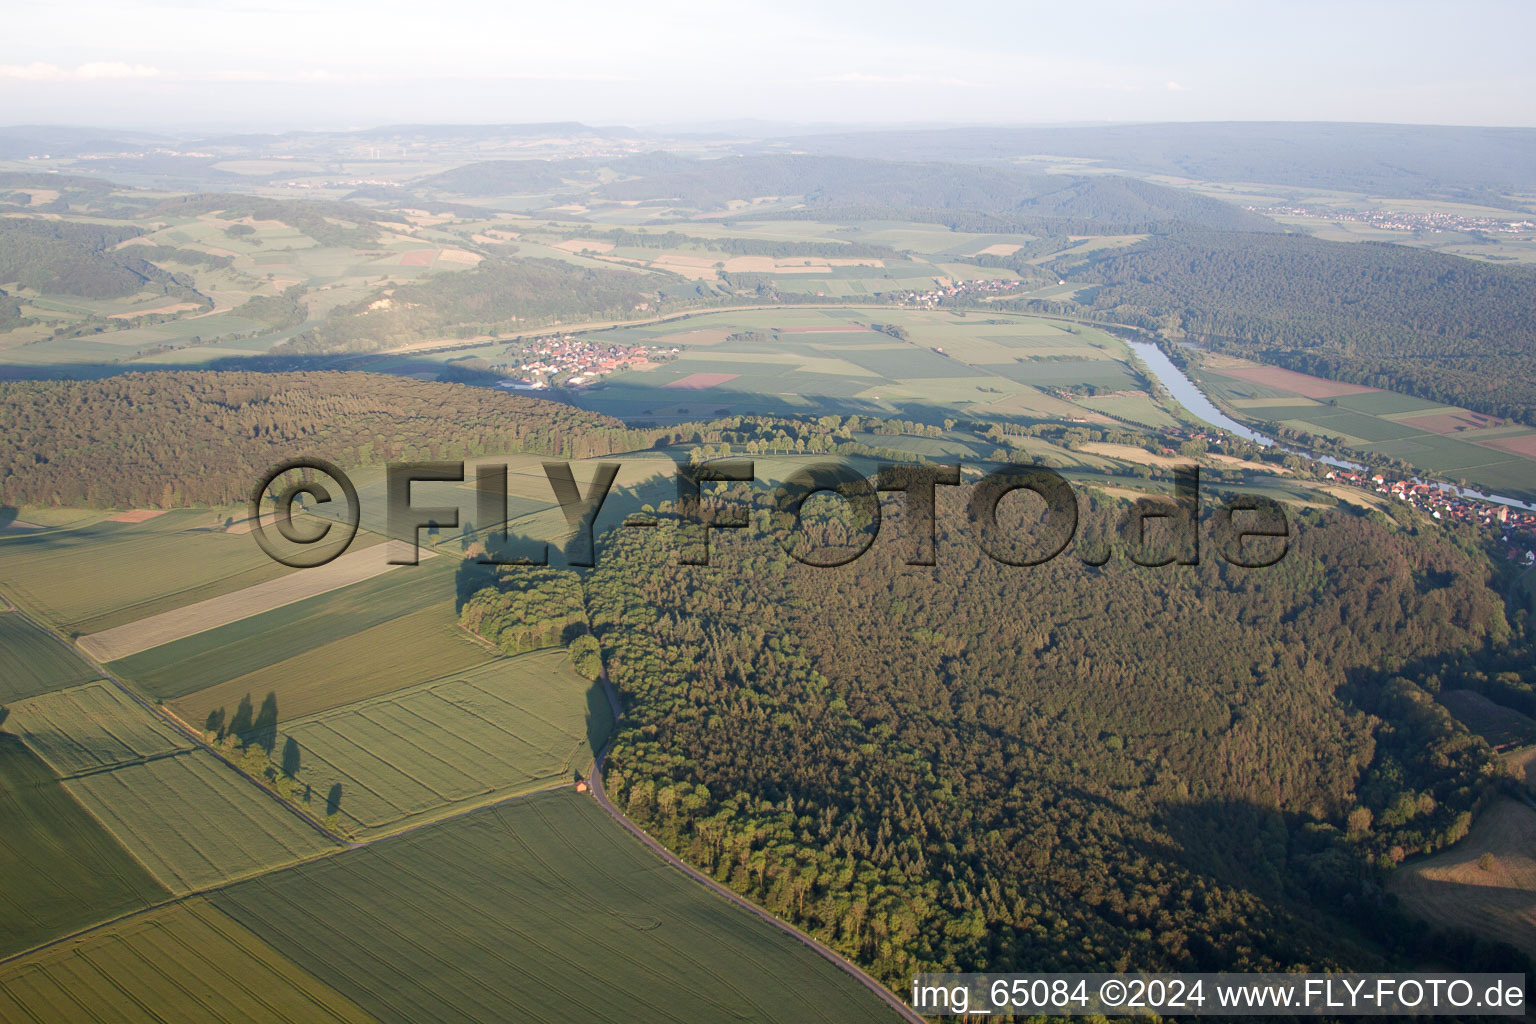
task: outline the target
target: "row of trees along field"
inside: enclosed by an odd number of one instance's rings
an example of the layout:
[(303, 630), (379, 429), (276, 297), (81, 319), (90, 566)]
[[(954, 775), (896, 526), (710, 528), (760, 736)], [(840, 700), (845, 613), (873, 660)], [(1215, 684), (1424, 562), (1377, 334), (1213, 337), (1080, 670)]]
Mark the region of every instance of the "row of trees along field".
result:
[(276, 463), (300, 455), (321, 456), (348, 468), (398, 461), (446, 460), (527, 452), (575, 458), (606, 455), (646, 446), (651, 435), (628, 429), (618, 420), (565, 405), (474, 387), (360, 373), (193, 372), (130, 374), (90, 381), (0, 382), (0, 404), (8, 412), (0, 426), (0, 491), (6, 504), (108, 507), (171, 507), (246, 501), (258, 478)]
[[(1287, 556), (1270, 569), (1237, 569), (1210, 555), (1198, 566), (1139, 567), (1119, 557), (1096, 569), (1067, 554), (1036, 568), (1008, 567), (983, 556), (965, 534), (962, 500), (940, 487), (938, 566), (906, 567), (903, 546), (884, 539), (850, 566), (818, 569), (792, 562), (772, 539), (765, 510), (748, 530), (714, 532), (710, 567), (679, 567), (662, 531), (613, 531), (586, 582), (588, 614), (628, 710), (608, 764), (609, 789), (619, 806), (698, 868), (833, 945), (894, 985), (919, 970), (1244, 970), (1402, 965), (1426, 956), (1448, 963), (1521, 963), (1518, 953), (1402, 921), (1382, 883), (1396, 862), (1458, 840), (1497, 782), (1492, 751), (1448, 716), (1431, 691), (1509, 648), (1511, 629), (1471, 535), (1344, 512), (1302, 513)], [(1120, 507), (1095, 498), (1081, 528), (1104, 532)]]
[(1060, 271), (1100, 286), (1084, 298), (1093, 314), (1114, 321), (1180, 330), (1215, 348), (1338, 380), (1399, 390), (1536, 425), (1536, 268), (1498, 265), (1396, 245), (1328, 242), (1297, 235), (1179, 232), (1153, 238), (1127, 249), (1106, 249)]

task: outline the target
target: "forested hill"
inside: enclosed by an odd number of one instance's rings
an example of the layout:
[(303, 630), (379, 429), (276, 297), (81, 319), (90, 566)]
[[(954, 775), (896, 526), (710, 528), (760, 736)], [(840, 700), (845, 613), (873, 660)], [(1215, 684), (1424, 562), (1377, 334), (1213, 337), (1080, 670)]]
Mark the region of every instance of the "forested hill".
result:
[(42, 218), (0, 217), (0, 285), (15, 284), (46, 293), (95, 298), (126, 297), (142, 290), (155, 290), (180, 299), (211, 305), (194, 287), (192, 280), (163, 270), (145, 258), (187, 257), (191, 261), (206, 261), (211, 258), (205, 253), (156, 247), (113, 248), (120, 243), (145, 233), (137, 227), (67, 222)]
[[(762, 513), (750, 529), (716, 535), (709, 568), (675, 566), (669, 530), (614, 532), (587, 584), (587, 609), (628, 710), (608, 763), (609, 792), (621, 807), (699, 868), (842, 950), (894, 985), (921, 971), (1384, 969), (1387, 964), (1495, 962), (1502, 954), (1401, 921), (1381, 895), (1382, 875), (1406, 855), (1457, 840), (1491, 787), (1493, 755), (1431, 698), (1456, 665), (1508, 636), (1501, 600), (1487, 585), (1488, 564), (1446, 535), (1343, 512), (1303, 515), (1291, 553), (1270, 569), (1238, 570), (1210, 556), (1197, 567), (1140, 568), (1118, 556), (1100, 570), (1067, 554), (1045, 565), (1015, 569), (982, 556), (965, 532), (962, 499), (940, 491), (938, 566), (909, 568), (885, 535), (858, 561), (835, 570), (798, 565), (781, 552)], [(1085, 513), (1084, 531), (1105, 530), (1112, 507), (1098, 502)]]
[[(1079, 177), (1028, 173), (1010, 167), (938, 162), (912, 162), (780, 154), (697, 160), (654, 152), (616, 159), (484, 161), (419, 180), (415, 185), (466, 195), (501, 195), (520, 192), (596, 190), (602, 197), (617, 200), (670, 200), (702, 210), (724, 210), (731, 201), (767, 196), (800, 199), (814, 210), (873, 207), (896, 210), (949, 209), (1027, 218), (1073, 220), (1118, 225), (1142, 225), (1179, 222), (1220, 230), (1280, 230), (1266, 218), (1212, 198), (1133, 179), (1110, 176)], [(600, 171), (623, 175), (623, 180), (601, 184)]]
[(1536, 189), (1536, 129), (1516, 128), (1305, 122), (1214, 122), (1081, 126), (979, 127), (895, 130), (801, 137), (783, 140), (801, 152), (918, 160), (1009, 160), (1034, 153), (1093, 159), (1110, 168), (1210, 181), (1271, 183), (1317, 189), (1337, 189), (1389, 196), (1452, 196), (1499, 203), (1498, 193), (1528, 193)]
[(1205, 196), (1122, 178), (1030, 174), (1012, 168), (945, 163), (910, 163), (830, 157), (767, 155), (703, 161), (608, 185), (601, 192), (612, 199), (676, 198), (702, 209), (722, 209), (730, 200), (766, 196), (799, 196), (812, 208), (874, 206), (957, 209), (1031, 217), (1072, 218), (1118, 223), (1182, 222), (1220, 230), (1280, 230), (1266, 218)]
[(647, 440), (613, 419), (564, 405), (467, 386), (361, 373), (168, 372), (124, 375), (84, 382), (0, 382), (0, 408), (6, 409), (0, 441), (0, 500), (7, 505), (64, 505), (98, 507), (166, 507), (246, 501), (259, 475), (281, 460), (303, 455), (326, 457), (345, 468), (397, 460), (450, 460), (481, 454), (528, 452), (581, 458), (632, 449)]
[(1066, 273), (1102, 285), (1088, 302), (1099, 313), (1120, 321), (1181, 329), (1213, 345), (1326, 377), (1410, 393), (1536, 424), (1536, 268), (1496, 265), (1407, 247), (1376, 243), (1335, 243), (1302, 236), (1195, 232), (1156, 237), (1124, 250), (1103, 250)]

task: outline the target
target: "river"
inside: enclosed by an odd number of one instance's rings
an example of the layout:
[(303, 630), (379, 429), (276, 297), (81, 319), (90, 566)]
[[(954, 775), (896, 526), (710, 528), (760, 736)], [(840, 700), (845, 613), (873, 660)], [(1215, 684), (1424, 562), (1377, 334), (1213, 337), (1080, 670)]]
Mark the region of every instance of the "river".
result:
[[(1282, 447), (1299, 455), (1339, 468), (1363, 470), (1369, 468), (1363, 464), (1287, 447), (1226, 415), (1200, 391), (1197, 385), (1156, 346), (1150, 343), (1122, 338), (1158, 382), (1182, 405), (1198, 419), (1264, 447)], [(1536, 511), (1536, 506), (1510, 497), (1466, 489), (1438, 481), (1422, 481), (1415, 478), (1416, 482), (1424, 482), (1457, 496), (1506, 505), (1528, 511)]]

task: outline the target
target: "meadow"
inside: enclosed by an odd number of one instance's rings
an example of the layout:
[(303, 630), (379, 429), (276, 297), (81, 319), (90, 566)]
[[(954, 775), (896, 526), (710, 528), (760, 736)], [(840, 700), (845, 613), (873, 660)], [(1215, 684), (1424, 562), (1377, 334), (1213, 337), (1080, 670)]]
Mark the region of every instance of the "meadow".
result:
[(192, 749), (191, 740), (137, 705), (115, 685), (104, 681), (98, 681), (28, 699), (13, 706), (6, 726), (63, 779)]
[(374, 1019), (202, 899), (192, 898), (136, 915), (0, 967), (0, 1019), (48, 1024), (158, 1024), (168, 1021), (201, 1021), (217, 1024), (263, 1021), (281, 1024), (327, 1021), (339, 1024), (375, 1024)]
[[(390, 832), (492, 799), (570, 781), (574, 771), (585, 772), (612, 728), (611, 709), (597, 686), (575, 674), (564, 649), (551, 649), (493, 661), (472, 670), (442, 675), (431, 682), (290, 723), (280, 728), (279, 745), (291, 739), (300, 749), (298, 781), (320, 795), (340, 786), (339, 812), (343, 830), (361, 837)], [(421, 672), (441, 673), (441, 666), (419, 661)]]
[(1403, 394), (1324, 380), (1226, 357), (1214, 357), (1192, 374), (1205, 392), (1243, 419), (1256, 420), (1335, 439), (1360, 452), (1404, 460), (1418, 468), (1494, 492), (1532, 500), (1536, 492), (1536, 430), (1448, 405)]
[(183, 894), (278, 868), (334, 850), (336, 846), (265, 790), (242, 778), (208, 751), (199, 748), (168, 757), (133, 763), (67, 781), (67, 788), (161, 884), (174, 893)]
[(353, 584), (398, 568), (390, 561), (401, 553), (392, 545), (363, 543), (321, 566), (294, 571), (227, 593), (223, 593), (76, 638), (80, 648), (98, 661), (110, 661)]
[[(171, 706), (186, 721), (200, 725), (211, 711), (222, 708), (232, 711), (245, 695), (258, 702), (268, 693), (274, 694), (285, 720), (308, 715), (447, 674), (469, 670), (492, 661), (496, 653), (458, 627), (454, 601), (438, 601), (354, 633), (339, 633), (336, 638), (246, 674), (228, 676), (222, 682), (171, 701)], [(411, 567), (402, 567), (402, 573), (411, 573)]]
[[(159, 700), (168, 701), (198, 726), (203, 724), (195, 709), (222, 706), (222, 695), (189, 705), (178, 700), (236, 679), (251, 677), (282, 663), (299, 664), (293, 660), (364, 633), (382, 642), (343, 679), (307, 672), (267, 673), (267, 688), (280, 690), (280, 708), (286, 714), (311, 713), (366, 697), (393, 682), (388, 678), (376, 682), (375, 675), (413, 671), (405, 650), (391, 644), (390, 623), (453, 600), (455, 566), (447, 559), (430, 559), (415, 567), (407, 567), (156, 647), (109, 664), (112, 671)], [(347, 669), (345, 657), (328, 660), (331, 665)]]
[(9, 956), (116, 916), (141, 909), (167, 897), (167, 891), (96, 821), (71, 796), (43, 763), (17, 737), (0, 734), (0, 819), (6, 823), (0, 830), (0, 957)]
[[(105, 517), (78, 525), (0, 536), (0, 578), (4, 578), (5, 594), (17, 604), (70, 635), (95, 633), (282, 576), (292, 571), (266, 556), (250, 537), (222, 531), (223, 517), (206, 510), (175, 510), (138, 522), (115, 522)], [(352, 549), (359, 550), (378, 538), (360, 534)]]
[(384, 1024), (429, 1021), (451, 1024), (483, 1020), (636, 1022), (739, 1019), (847, 1024), (891, 1019), (885, 1006), (815, 953), (672, 871), (609, 821), (592, 799), (567, 790), (500, 805), (338, 856), (229, 887), (209, 897), (213, 904)]
[[(680, 348), (676, 359), (647, 369), (614, 374), (572, 396), (578, 405), (629, 419), (667, 421), (736, 413), (865, 413), (933, 421), (957, 415), (1051, 419), (1078, 418), (1111, 425), (1119, 408), (1109, 399), (1122, 397), (1138, 422), (1172, 420), (1148, 396), (1120, 341), (1094, 328), (1021, 315), (911, 310), (795, 307), (697, 315), (684, 321), (599, 332), (593, 338)], [(1114, 394), (1088, 399), (1089, 389)], [(1067, 400), (1041, 389), (1068, 392)]]
[(6, 704), (64, 687), (85, 682), (96, 677), (95, 671), (55, 637), (34, 625), (23, 616), (13, 612), (0, 611), (0, 705)]
[(7, 724), (34, 754), (63, 779), (63, 786), (163, 887), (182, 894), (333, 850), (333, 844), (268, 792), (240, 776), (208, 750), (200, 748), (108, 683), (101, 682), (35, 697), (18, 705)]

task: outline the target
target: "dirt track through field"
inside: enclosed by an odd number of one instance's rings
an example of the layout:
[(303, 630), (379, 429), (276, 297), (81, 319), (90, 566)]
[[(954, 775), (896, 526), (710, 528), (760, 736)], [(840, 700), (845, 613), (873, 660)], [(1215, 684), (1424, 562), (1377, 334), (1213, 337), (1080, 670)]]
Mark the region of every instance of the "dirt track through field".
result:
[[(79, 638), (77, 646), (99, 662), (107, 662), (362, 581), (397, 567), (387, 561), (396, 547), (391, 541), (344, 555), (323, 566), (301, 570), (230, 593)], [(430, 551), (421, 551), (421, 557), (433, 557)]]

